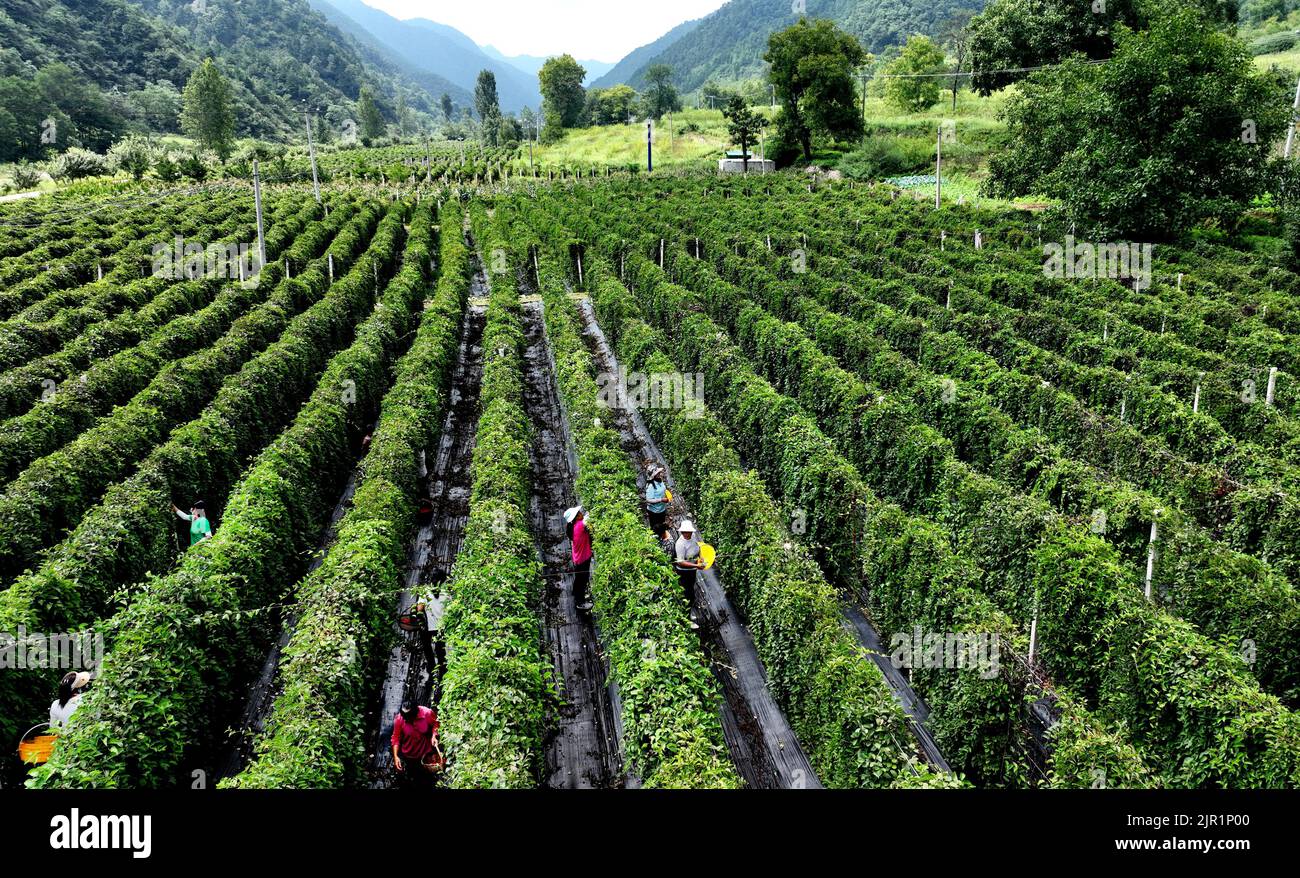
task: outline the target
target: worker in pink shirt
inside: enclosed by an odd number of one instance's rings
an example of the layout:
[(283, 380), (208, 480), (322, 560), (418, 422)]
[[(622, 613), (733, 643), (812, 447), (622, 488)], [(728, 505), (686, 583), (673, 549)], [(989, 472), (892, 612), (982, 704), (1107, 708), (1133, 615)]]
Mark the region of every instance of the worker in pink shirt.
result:
[(435, 710), (407, 699), (395, 719), (391, 741), (395, 767), (407, 787), (426, 787), (433, 774), (443, 767), (444, 759), (438, 740), (439, 723)]
[(579, 505), (566, 510), (564, 517), (568, 534), (571, 544), (571, 556), (574, 570), (573, 577), (573, 596), (577, 609), (581, 611), (589, 611), (593, 606), (589, 591), (591, 561), (593, 555), (590, 532), (586, 522), (584, 509)]

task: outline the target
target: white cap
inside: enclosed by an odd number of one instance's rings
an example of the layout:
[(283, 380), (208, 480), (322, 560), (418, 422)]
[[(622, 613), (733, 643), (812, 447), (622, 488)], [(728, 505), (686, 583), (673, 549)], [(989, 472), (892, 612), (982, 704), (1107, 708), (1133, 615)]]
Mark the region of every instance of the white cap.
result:
[(578, 514), (582, 511), (582, 507), (580, 505), (567, 509), (564, 513), (564, 519), (567, 524), (570, 524), (574, 522)]
[(663, 474), (664, 470), (663, 467), (653, 464), (648, 469), (648, 477), (653, 480), (657, 476)]
[(692, 521), (688, 520), (684, 520), (679, 524), (678, 529), (679, 532), (689, 532), (694, 533), (696, 529)]
[(84, 671), (77, 673), (72, 685), (72, 690), (77, 691), (86, 687), (91, 682), (91, 674), (87, 672)]

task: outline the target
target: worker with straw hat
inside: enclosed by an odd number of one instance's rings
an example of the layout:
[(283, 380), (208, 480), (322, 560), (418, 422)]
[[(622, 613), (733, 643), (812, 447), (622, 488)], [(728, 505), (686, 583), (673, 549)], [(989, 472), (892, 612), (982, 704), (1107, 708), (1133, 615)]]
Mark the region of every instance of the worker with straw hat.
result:
[(571, 558), (573, 566), (573, 580), (572, 593), (576, 608), (581, 611), (590, 611), (593, 606), (589, 593), (590, 570), (593, 553), (590, 532), (586, 522), (584, 508), (580, 505), (565, 510), (564, 517), (568, 537), (571, 543)]
[(690, 625), (692, 629), (699, 629), (697, 614), (695, 608), (695, 589), (698, 572), (705, 566), (700, 560), (701, 545), (696, 538), (695, 526), (691, 520), (683, 520), (678, 527), (679, 536), (675, 544), (674, 559), (674, 566), (678, 573), (679, 579), (688, 602)]

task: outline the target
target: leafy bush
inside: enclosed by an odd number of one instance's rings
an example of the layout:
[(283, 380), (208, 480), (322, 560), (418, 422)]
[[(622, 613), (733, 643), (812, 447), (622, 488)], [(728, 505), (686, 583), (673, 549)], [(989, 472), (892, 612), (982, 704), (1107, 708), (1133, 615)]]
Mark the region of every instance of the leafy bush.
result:
[(109, 163), (105, 157), (85, 149), (73, 148), (55, 158), (50, 165), (49, 172), (52, 178), (58, 181), (68, 181), (109, 174)]
[(863, 145), (842, 156), (837, 166), (845, 176), (855, 179), (877, 179), (914, 173), (929, 167), (933, 159), (933, 144), (923, 140), (909, 138), (869, 137)]
[(109, 163), (114, 169), (128, 173), (138, 182), (144, 175), (150, 168), (153, 162), (154, 151), (150, 143), (142, 137), (133, 135), (119, 141), (110, 148), (108, 155)]
[(15, 187), (19, 190), (28, 190), (35, 189), (41, 182), (43, 175), (39, 167), (25, 162), (21, 162), (13, 166), (12, 175)]

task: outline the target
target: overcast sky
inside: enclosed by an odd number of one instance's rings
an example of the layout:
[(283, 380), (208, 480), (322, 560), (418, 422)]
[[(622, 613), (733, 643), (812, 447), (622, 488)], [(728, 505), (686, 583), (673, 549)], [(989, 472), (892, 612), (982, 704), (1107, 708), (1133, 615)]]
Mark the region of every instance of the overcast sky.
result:
[(578, 58), (615, 62), (637, 47), (653, 41), (682, 22), (708, 14), (722, 6), (726, 0), (362, 0), (367, 4), (400, 19), (424, 18), (456, 27), (481, 45), (489, 44), (509, 55), (525, 54), (541, 56), (570, 53)]

